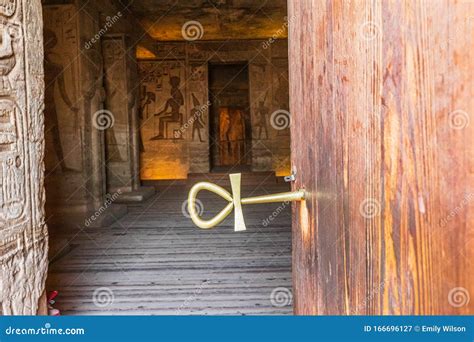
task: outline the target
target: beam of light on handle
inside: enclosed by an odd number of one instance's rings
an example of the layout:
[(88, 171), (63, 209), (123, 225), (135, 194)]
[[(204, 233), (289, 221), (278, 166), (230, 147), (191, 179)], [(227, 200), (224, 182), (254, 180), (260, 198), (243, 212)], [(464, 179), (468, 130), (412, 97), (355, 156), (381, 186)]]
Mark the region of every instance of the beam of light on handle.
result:
[[(221, 187), (215, 184), (207, 182), (200, 182), (194, 185), (191, 189), (188, 196), (188, 209), (190, 217), (196, 226), (203, 229), (213, 228), (220, 223), (234, 210), (234, 231), (242, 231), (246, 230), (245, 222), (243, 217), (242, 204), (254, 204), (280, 202), (301, 201), (305, 199), (306, 194), (305, 190), (301, 189), (293, 192), (288, 192), (245, 198), (241, 198), (241, 173), (229, 175), (231, 183), (232, 195), (227, 191)], [(204, 220), (200, 217), (196, 207), (197, 194), (202, 190), (207, 190), (220, 196), (229, 202), (216, 216), (208, 220)]]

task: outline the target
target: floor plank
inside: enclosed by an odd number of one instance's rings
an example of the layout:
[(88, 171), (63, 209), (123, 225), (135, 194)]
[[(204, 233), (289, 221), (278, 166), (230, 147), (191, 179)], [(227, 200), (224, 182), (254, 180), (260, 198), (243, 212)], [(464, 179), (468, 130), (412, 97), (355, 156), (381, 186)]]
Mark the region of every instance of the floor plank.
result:
[[(57, 289), (60, 293), (55, 306), (65, 315), (103, 314), (162, 315), (259, 315), (292, 314), (291, 293), (291, 206), (275, 203), (243, 207), (247, 231), (237, 233), (233, 232), (233, 218), (229, 217), (217, 229), (199, 230), (181, 210), (191, 185), (198, 180), (210, 180), (230, 189), (228, 182), (223, 174), (193, 175), (188, 182), (174, 182), (155, 183), (158, 192), (146, 202), (129, 206), (129, 213), (109, 227), (97, 229), (79, 228), (61, 233), (60, 238), (66, 238), (72, 247), (69, 252), (51, 264), (48, 281), (48, 290)], [(260, 174), (244, 174), (242, 196), (249, 196), (288, 191), (288, 185), (276, 182), (274, 175)], [(216, 213), (226, 204), (213, 194), (202, 192), (199, 197), (206, 212)], [(284, 301), (270, 299), (279, 291)]]

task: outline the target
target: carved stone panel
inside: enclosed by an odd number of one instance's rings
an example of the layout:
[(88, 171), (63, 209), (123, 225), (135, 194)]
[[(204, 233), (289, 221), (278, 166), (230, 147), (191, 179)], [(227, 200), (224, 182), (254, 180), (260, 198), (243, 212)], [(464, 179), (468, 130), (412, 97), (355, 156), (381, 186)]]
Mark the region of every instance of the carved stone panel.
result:
[(40, 0), (2, 0), (0, 4), (0, 97), (0, 281), (0, 314), (35, 314), (38, 307), (38, 300), (43, 292), (47, 266), (47, 234), (44, 219), (43, 156), (44, 152), (43, 125), (43, 63), (43, 51), (41, 34), (42, 20)]
[(186, 77), (184, 61), (146, 61), (139, 63), (140, 90), (140, 132), (142, 144), (141, 165), (141, 179), (152, 179), (185, 178), (188, 172), (188, 160), (186, 140), (187, 132), (188, 109), (185, 99)]
[[(287, 44), (285, 40), (277, 40), (268, 48), (262, 39), (243, 42), (224, 42), (200, 41), (192, 42), (157, 44), (160, 60), (140, 60), (140, 81), (141, 147), (141, 179), (178, 178), (185, 178), (188, 172), (208, 172), (210, 167), (210, 156), (213, 161), (218, 154), (215, 150), (209, 151), (213, 143), (209, 133), (210, 125), (216, 131), (209, 105), (209, 84), (208, 75), (209, 65), (248, 63), (250, 112), (252, 121), (246, 126), (248, 130), (247, 162), (254, 171), (275, 171), (279, 175), (286, 175), (290, 173), (290, 151), (288, 89), (288, 69)], [(180, 86), (171, 95), (170, 75), (179, 74)], [(185, 75), (177, 69), (186, 69)], [(181, 106), (181, 96), (185, 98)], [(164, 111), (168, 102), (168, 109)]]

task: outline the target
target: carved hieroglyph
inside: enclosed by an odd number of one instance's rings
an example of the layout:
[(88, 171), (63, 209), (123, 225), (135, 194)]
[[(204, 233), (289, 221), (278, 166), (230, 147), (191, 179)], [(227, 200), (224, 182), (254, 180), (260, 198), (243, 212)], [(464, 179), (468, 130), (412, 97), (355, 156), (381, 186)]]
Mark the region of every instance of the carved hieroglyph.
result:
[(37, 312), (39, 298), (43, 292), (47, 269), (47, 233), (44, 217), (43, 157), (44, 153), (44, 138), (43, 101), (44, 97), (42, 19), (40, 0), (0, 0), (0, 30), (2, 37), (0, 45), (0, 206), (0, 262), (1, 266), (0, 283), (1, 314), (33, 314)]

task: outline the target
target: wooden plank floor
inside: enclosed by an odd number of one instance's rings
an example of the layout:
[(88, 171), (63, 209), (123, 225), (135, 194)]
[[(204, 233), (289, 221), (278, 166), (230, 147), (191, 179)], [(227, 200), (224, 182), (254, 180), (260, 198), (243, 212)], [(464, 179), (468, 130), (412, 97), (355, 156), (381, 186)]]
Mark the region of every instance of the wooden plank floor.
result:
[[(227, 180), (223, 175), (212, 174), (191, 176), (188, 182), (156, 184), (157, 194), (144, 203), (129, 206), (129, 213), (110, 227), (97, 229), (80, 229), (64, 232), (62, 237), (68, 239), (73, 249), (50, 265), (48, 290), (57, 289), (60, 293), (56, 306), (65, 315), (101, 314), (164, 315), (189, 314), (230, 315), (292, 314), (292, 304), (282, 306), (281, 300), (272, 304), (271, 295), (276, 288), (286, 288), (291, 295), (291, 206), (276, 203), (243, 207), (248, 231), (233, 233), (233, 217), (227, 218), (217, 229), (201, 230), (194, 226), (189, 218), (183, 215), (182, 207), (190, 187), (195, 181), (210, 179), (221, 184), (230, 190)], [(242, 196), (247, 196), (288, 191), (287, 184), (277, 183), (273, 174), (243, 174)], [(225, 205), (224, 201), (213, 194), (202, 192), (199, 196), (205, 211), (217, 212)], [(277, 289), (285, 304), (288, 293), (283, 289)], [(276, 217), (267, 225), (264, 220), (272, 215)]]

